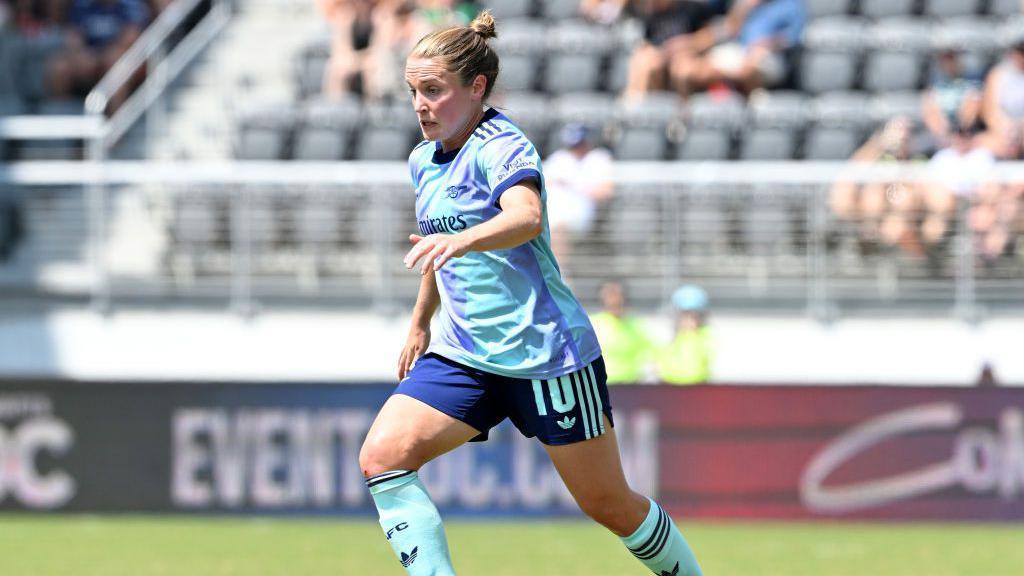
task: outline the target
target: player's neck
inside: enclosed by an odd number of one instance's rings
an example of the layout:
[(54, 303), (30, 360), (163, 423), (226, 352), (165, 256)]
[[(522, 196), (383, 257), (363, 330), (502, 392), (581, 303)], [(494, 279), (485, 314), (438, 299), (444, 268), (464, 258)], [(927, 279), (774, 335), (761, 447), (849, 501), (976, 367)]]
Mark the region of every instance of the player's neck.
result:
[(482, 107), (470, 118), (470, 120), (456, 136), (448, 140), (442, 140), (442, 152), (446, 153), (462, 147), (471, 136), (485, 113)]

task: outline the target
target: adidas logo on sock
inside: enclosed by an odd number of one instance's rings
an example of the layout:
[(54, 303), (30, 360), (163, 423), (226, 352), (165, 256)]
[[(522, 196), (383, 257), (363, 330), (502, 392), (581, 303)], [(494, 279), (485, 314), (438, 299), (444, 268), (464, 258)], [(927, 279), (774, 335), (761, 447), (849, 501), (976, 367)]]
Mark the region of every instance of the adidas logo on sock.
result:
[(556, 422), (562, 429), (567, 430), (571, 428), (575, 425), (576, 421), (576, 417), (569, 418), (571, 417), (566, 416), (563, 420)]
[(679, 564), (677, 561), (672, 571), (670, 572), (666, 570), (661, 571), (661, 575), (659, 576), (678, 576), (679, 572)]
[(418, 546), (412, 549), (411, 553), (407, 554), (405, 552), (401, 552), (401, 556), (400, 561), (403, 567), (407, 568), (416, 560), (418, 550)]

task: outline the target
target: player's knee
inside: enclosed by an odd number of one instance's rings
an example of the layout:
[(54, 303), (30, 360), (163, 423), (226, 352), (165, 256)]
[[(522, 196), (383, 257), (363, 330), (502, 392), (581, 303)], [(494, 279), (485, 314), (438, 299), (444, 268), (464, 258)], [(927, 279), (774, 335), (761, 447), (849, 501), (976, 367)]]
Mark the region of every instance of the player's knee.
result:
[(613, 528), (621, 523), (621, 519), (624, 511), (624, 505), (623, 498), (619, 494), (611, 492), (598, 492), (579, 499), (578, 503), (582, 511), (593, 520), (609, 528)]
[(419, 465), (416, 460), (412, 446), (398, 438), (383, 436), (369, 436), (363, 443), (359, 456), (359, 463), (364, 476), (368, 478), (389, 471), (403, 469), (418, 469)]

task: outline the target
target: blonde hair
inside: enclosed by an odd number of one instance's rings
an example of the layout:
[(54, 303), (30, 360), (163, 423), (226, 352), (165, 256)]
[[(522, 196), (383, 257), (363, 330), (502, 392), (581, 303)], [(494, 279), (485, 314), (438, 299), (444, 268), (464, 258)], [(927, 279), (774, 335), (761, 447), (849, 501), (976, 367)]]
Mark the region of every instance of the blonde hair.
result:
[(465, 85), (470, 85), (478, 75), (483, 75), (487, 80), (483, 99), (486, 100), (491, 93), (499, 72), (499, 60), (497, 54), (487, 43), (488, 39), (497, 37), (495, 29), (495, 19), (489, 10), (484, 10), (467, 26), (451, 27), (431, 33), (421, 38), (410, 53), (410, 57), (432, 58), (441, 61), (446, 69), (457, 74)]

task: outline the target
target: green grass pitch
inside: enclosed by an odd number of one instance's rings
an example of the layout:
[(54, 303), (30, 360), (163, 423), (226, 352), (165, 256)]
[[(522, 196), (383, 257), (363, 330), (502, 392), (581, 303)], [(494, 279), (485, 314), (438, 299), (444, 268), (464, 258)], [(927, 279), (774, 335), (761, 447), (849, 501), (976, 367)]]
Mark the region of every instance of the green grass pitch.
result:
[[(404, 573), (374, 522), (330, 519), (272, 519), (128, 516), (46, 516), (4, 515), (0, 517), (0, 575), (9, 576), (234, 576), (294, 575), (307, 576), (400, 576)], [(738, 523), (684, 522), (679, 525), (697, 552), (707, 576), (1024, 576), (1024, 529), (1011, 525), (795, 523)], [(640, 576), (649, 573), (625, 551), (616, 538), (593, 524), (571, 521), (503, 522), (449, 521), (449, 539), (459, 576)]]

